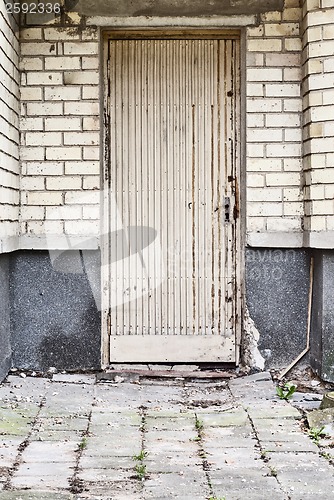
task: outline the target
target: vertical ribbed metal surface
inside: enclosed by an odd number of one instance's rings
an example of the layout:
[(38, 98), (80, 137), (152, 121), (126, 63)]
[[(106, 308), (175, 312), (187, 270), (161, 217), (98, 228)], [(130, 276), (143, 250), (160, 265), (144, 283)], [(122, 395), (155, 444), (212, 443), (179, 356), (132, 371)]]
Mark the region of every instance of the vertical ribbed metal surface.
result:
[(233, 225), (225, 223), (225, 197), (229, 197), (234, 206), (227, 178), (233, 174), (232, 130), (234, 119), (233, 101), (229, 96), (233, 91), (237, 40), (114, 40), (110, 41), (110, 143), (112, 205), (111, 260), (110, 275), (112, 298), (111, 335), (231, 335), (233, 320), (232, 298), (233, 290)]

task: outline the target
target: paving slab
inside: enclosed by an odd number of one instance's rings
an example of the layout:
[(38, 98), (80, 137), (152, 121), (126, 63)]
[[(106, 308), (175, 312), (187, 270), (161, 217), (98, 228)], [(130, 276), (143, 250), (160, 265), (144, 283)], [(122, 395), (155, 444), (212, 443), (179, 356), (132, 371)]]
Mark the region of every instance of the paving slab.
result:
[(229, 381), (173, 379), (141, 378), (139, 382), (104, 383), (95, 381), (92, 375), (57, 374), (56, 380), (13, 377), (0, 387), (0, 462), (0, 500), (59, 500), (157, 500), (161, 499), (206, 500), (213, 498), (231, 500), (278, 500), (318, 498), (325, 499), (333, 498), (333, 467), (328, 459), (332, 451), (330, 440), (320, 440), (320, 449), (310, 438), (302, 426), (300, 411), (289, 402), (279, 400), (269, 374), (265, 373)]

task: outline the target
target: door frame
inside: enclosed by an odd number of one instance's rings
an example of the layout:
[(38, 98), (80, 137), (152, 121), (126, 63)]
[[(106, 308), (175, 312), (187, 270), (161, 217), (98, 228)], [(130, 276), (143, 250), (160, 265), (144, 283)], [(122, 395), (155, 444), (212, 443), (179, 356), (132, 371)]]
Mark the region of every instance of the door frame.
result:
[(234, 239), (234, 254), (235, 278), (234, 291), (235, 365), (238, 366), (240, 360), (244, 310), (245, 310), (245, 259), (246, 179), (245, 163), (246, 153), (246, 70), (245, 57), (246, 37), (245, 28), (204, 28), (181, 27), (173, 28), (137, 27), (129, 28), (125, 26), (113, 28), (100, 28), (101, 56), (100, 60), (101, 104), (101, 166), (101, 242), (101, 329), (102, 333), (101, 346), (101, 363), (102, 369), (110, 365), (110, 298), (108, 281), (110, 260), (109, 231), (110, 207), (110, 164), (109, 149), (110, 145), (109, 98), (108, 92), (109, 78), (108, 63), (109, 41), (113, 39), (146, 39), (150, 38), (165, 39), (239, 39), (239, 90), (240, 94), (237, 99), (235, 119), (235, 136), (236, 140), (235, 155), (235, 183), (234, 181), (236, 216)]

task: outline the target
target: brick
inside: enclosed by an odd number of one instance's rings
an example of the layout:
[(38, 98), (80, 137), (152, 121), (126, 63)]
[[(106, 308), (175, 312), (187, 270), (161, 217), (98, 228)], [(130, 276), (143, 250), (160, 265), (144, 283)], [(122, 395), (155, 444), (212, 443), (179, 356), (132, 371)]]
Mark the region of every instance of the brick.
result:
[(327, 40), (329, 41), (325, 41), (309, 43), (308, 48), (308, 54), (310, 58), (314, 57), (318, 57), (329, 56), (333, 55), (333, 41), (331, 40)]
[(300, 67), (295, 67), (297, 68), (285, 68), (283, 71), (283, 80), (286, 82), (290, 81), (294, 81), (301, 82), (302, 78), (302, 72)]
[(26, 132), (26, 144), (29, 146), (50, 146), (54, 145), (56, 146), (61, 144), (62, 138), (62, 134), (59, 132)]
[(248, 173), (247, 176), (247, 188), (252, 187), (263, 187), (265, 183), (265, 176), (262, 174)]
[(264, 158), (260, 157), (262, 158), (248, 158), (247, 161), (247, 171), (266, 172), (277, 171), (281, 171), (282, 169), (282, 160), (280, 159), (268, 158)]
[(247, 96), (252, 97), (263, 97), (264, 95), (264, 85), (259, 83), (248, 83), (247, 86)]
[(62, 201), (63, 201), (61, 192), (49, 192), (43, 191), (39, 192), (38, 191), (34, 192), (28, 192), (27, 197), (28, 195), (27, 201), (28, 199), (28, 205), (62, 205)]
[(28, 221), (27, 224), (27, 232), (31, 234), (41, 235), (48, 234), (61, 234), (63, 231), (63, 223), (60, 221)]
[(295, 113), (283, 113), (278, 115), (276, 114), (266, 114), (266, 126), (269, 127), (295, 127), (300, 126), (300, 123), (301, 119), (299, 114)]
[[(333, 57), (329, 59), (325, 59), (323, 62), (323, 68), (324, 72), (334, 72), (334, 57)], [(334, 51), (334, 46), (333, 48), (333, 53)]]
[(64, 175), (66, 176), (50, 177), (46, 178), (46, 190), (72, 190), (81, 189), (82, 185), (82, 181), (81, 177), (77, 176), (68, 176)]
[(27, 106), (27, 114), (28, 116), (33, 115), (31, 116), (46, 115), (48, 116), (53, 115), (58, 115), (58, 116), (63, 114), (63, 107), (62, 103), (58, 102), (47, 102), (43, 103), (28, 103)]
[(83, 206), (83, 219), (92, 219), (99, 220), (100, 218), (100, 210), (101, 210), (99, 206), (92, 206), (86, 207), (88, 206)]
[(277, 84), (266, 84), (265, 87), (265, 93), (267, 97), (277, 97), (281, 96), (286, 97), (290, 96), (291, 97), (295, 97), (300, 96), (300, 85), (294, 84), (281, 83)]
[(82, 90), (82, 98), (85, 99), (90, 100), (94, 100), (94, 99), (98, 100), (100, 96), (100, 91), (99, 86), (84, 86)]
[(84, 193), (77, 191), (73, 191), (75, 192), (66, 192), (65, 195), (65, 204), (74, 204), (91, 205), (89, 204), (95, 205), (99, 205), (100, 201), (100, 191), (89, 191)]
[(277, 11), (272, 11), (274, 12), (269, 12), (261, 14), (260, 16), (262, 21), (266, 22), (277, 21), (281, 21), (282, 17), (282, 16), (281, 12)]
[(83, 57), (82, 58), (82, 69), (96, 69), (96, 71), (99, 67), (99, 61), (98, 57), (93, 57), (85, 56)]
[(332, 215), (334, 210), (334, 201), (332, 200), (313, 200), (312, 205), (312, 214), (317, 215)]
[(81, 162), (66, 162), (65, 165), (65, 174), (89, 175), (98, 175), (100, 171), (100, 165), (98, 161), (83, 161)]
[(300, 143), (302, 140), (302, 133), (300, 127), (296, 128), (285, 128), (284, 131), (284, 141), (287, 142), (296, 142)]
[[(61, 219), (68, 220), (78, 220), (82, 218), (82, 207), (80, 206), (72, 205), (69, 205), (61, 207), (61, 209), (56, 209), (55, 211), (54, 207), (46, 207), (46, 218), (49, 220), (59, 219), (61, 216)], [(91, 211), (92, 207), (90, 207)]]
[[(270, 54), (271, 53), (265, 55), (266, 62), (266, 66), (275, 67), (299, 67), (301, 62), (299, 54), (292, 54), (278, 53)], [(283, 75), (283, 71), (281, 68), (280, 70)], [(269, 72), (272, 69), (268, 69)]]
[(282, 201), (282, 188), (270, 188), (266, 187), (264, 188), (253, 188), (255, 189), (249, 188), (247, 190), (247, 201), (252, 202), (265, 202)]
[(94, 220), (95, 221), (89, 220), (85, 220), (81, 221), (65, 221), (64, 226), (65, 224), (65, 233), (68, 234), (78, 235), (80, 234), (85, 235), (89, 234), (98, 235), (99, 233), (99, 222)]
[(257, 82), (276, 81), (282, 81), (283, 76), (283, 72), (282, 69), (276, 68), (277, 69), (269, 68), (261, 68), (253, 69), (253, 68), (247, 70), (247, 80), (248, 82), (253, 81)]
[(28, 175), (39, 175), (43, 176), (52, 175), (63, 175), (64, 169), (63, 162), (48, 162), (45, 161), (41, 162), (28, 162), (26, 167), (26, 171)]
[(21, 146), (20, 153), (21, 160), (44, 160), (44, 158), (45, 152), (43, 147), (27, 147)]
[(301, 112), (302, 110), (302, 100), (301, 98), (295, 99), (296, 98), (292, 98), (290, 99), (284, 99), (283, 102), (283, 111), (286, 112)]
[(303, 215), (303, 202), (285, 202), (283, 205), (283, 214), (286, 216), (299, 216)]
[(71, 147), (67, 146), (69, 147), (60, 147), (46, 148), (46, 159), (49, 160), (76, 160), (81, 159), (81, 154), (82, 152), (80, 147)]
[(45, 216), (45, 209), (44, 207), (40, 207), (34, 206), (33, 207), (27, 206), (22, 206), (20, 210), (22, 220), (43, 220)]
[(100, 176), (87, 176), (83, 177), (83, 189), (91, 189), (95, 190), (96, 189), (100, 189), (101, 185), (101, 183)]
[(283, 13), (283, 18), (282, 16), (283, 21), (289, 21), (298, 20), (298, 22), (301, 18), (301, 11), (300, 7), (297, 7), (293, 8), (284, 8)]
[(28, 72), (27, 77), (27, 85), (61, 85), (63, 82), (63, 78), (62, 73), (58, 72), (59, 73), (53, 72), (43, 72), (39, 71), (41, 72)]
[(91, 117), (87, 117), (83, 118), (83, 130), (86, 131), (90, 131), (99, 130), (100, 128), (100, 119), (98, 116), (95, 116)]
[(287, 51), (300, 52), (302, 49), (302, 42), (300, 38), (289, 38), (284, 40), (284, 49)]
[(250, 216), (278, 216), (282, 215), (282, 204), (280, 203), (258, 203), (248, 202), (247, 205), (247, 214)]
[(252, 217), (248, 215), (247, 218), (247, 231), (252, 231), (261, 232), (265, 230), (265, 223), (266, 219), (262, 217)]
[(86, 43), (78, 42), (64, 42), (64, 55), (86, 55), (90, 54), (93, 55), (98, 54), (99, 49), (98, 48), (98, 43), (94, 42), (84, 42)]
[(282, 157), (301, 156), (301, 146), (300, 144), (288, 143), (286, 143), (281, 144), (269, 144), (267, 147), (267, 156), (270, 157)]
[(282, 100), (280, 99), (272, 99), (248, 98), (247, 101), (247, 111), (251, 113), (253, 112), (258, 113), (259, 109), (263, 112), (281, 112), (282, 110)]
[(66, 70), (71, 69), (73, 70), (82, 68), (81, 67), (81, 62), (79, 57), (61, 57), (57, 56), (59, 57), (46, 57), (45, 60), (45, 69), (48, 70)]
[(72, 88), (64, 87), (45, 87), (44, 91), (46, 100), (73, 101), (80, 99), (81, 93), (81, 89), (78, 85), (78, 87), (70, 87)]
[(99, 147), (92, 147), (86, 146), (84, 147), (83, 148), (83, 159), (86, 160), (99, 160), (100, 158), (100, 151)]
[(97, 132), (70, 132), (66, 133), (65, 131), (64, 136), (64, 144), (67, 145), (95, 145), (99, 144), (99, 133)]
[(271, 23), (265, 24), (265, 36), (271, 37), (290, 36), (297, 36), (295, 35), (299, 33), (299, 23), (291, 23), (285, 22), (287, 23)]
[(280, 39), (250, 39), (247, 43), (247, 48), (249, 51), (264, 52), (280, 52), (282, 49), (282, 40)]
[(43, 124), (43, 119), (38, 117), (34, 118), (21, 118), (20, 123), (20, 127), (21, 131), (29, 130), (42, 131), (44, 127)]
[(302, 193), (300, 188), (284, 188), (283, 191), (283, 201), (291, 202), (296, 201), (300, 202), (301, 200), (302, 202)]
[(21, 71), (36, 71), (43, 70), (44, 68), (43, 63), (43, 59), (39, 57), (30, 57), (28, 58), (26, 57), (20, 60), (19, 66)]
[(287, 186), (291, 185), (291, 186), (300, 184), (300, 173), (295, 172), (291, 173), (283, 172), (278, 172), (276, 173), (270, 173), (266, 174), (266, 185), (269, 186)]
[(263, 158), (264, 156), (265, 148), (264, 144), (260, 144), (254, 143), (255, 144), (249, 143), (247, 145), (247, 156), (250, 158)]
[(55, 44), (49, 43), (45, 43), (40, 40), (37, 42), (33, 42), (25, 43), (21, 44), (21, 55), (23, 56), (38, 55), (49, 55), (53, 53), (56, 54), (56, 48)]
[(28, 28), (22, 29), (21, 27), (20, 32), (20, 40), (38, 40), (38, 41), (42, 39), (42, 29), (40, 28)]
[(72, 115), (80, 115), (84, 116), (90, 115), (88, 116), (95, 115), (99, 115), (99, 103), (97, 102), (65, 102), (65, 114)]
[(313, 11), (308, 13), (307, 16), (307, 24), (311, 26), (320, 25), (332, 24), (333, 23), (332, 12), (325, 10), (321, 10), (319, 11)]
[(57, 27), (55, 28), (51, 27), (47, 27), (49, 28), (44, 28), (44, 36), (45, 40), (53, 40), (57, 41), (70, 40), (80, 39), (80, 35), (79, 31), (75, 30), (70, 30), (67, 28), (63, 28)]
[(272, 217), (274, 218), (268, 218), (267, 221), (267, 230), (269, 231), (286, 232), (297, 231), (301, 230), (301, 222), (300, 218), (294, 218), (282, 217), (278, 218)]
[(24, 190), (39, 190), (41, 191), (45, 189), (45, 184), (44, 177), (38, 176), (40, 177), (22, 177), (21, 180), (21, 189)]
[(262, 129), (256, 128), (254, 129), (248, 128), (247, 133), (247, 142), (282, 142), (283, 138), (283, 130), (279, 129), (274, 129), (266, 128)]
[(42, 100), (42, 89), (38, 87), (21, 87), (20, 92), (22, 101), (38, 101)]
[[(334, 38), (334, 21), (332, 25), (326, 25), (322, 27), (322, 31), (323, 39), (326, 40), (326, 39), (333, 40)], [(333, 17), (334, 13), (334, 11), (332, 14)]]
[(286, 171), (301, 171), (302, 167), (302, 159), (300, 158), (284, 158), (283, 161), (283, 170)]
[(79, 131), (81, 130), (81, 119), (76, 117), (60, 117), (58, 118), (55, 117), (51, 118), (45, 118), (45, 131), (66, 131), (70, 130)]
[(99, 75), (98, 71), (91, 71), (85, 70), (87, 71), (64, 71), (64, 84), (67, 85), (95, 85), (99, 83)]
[(258, 114), (252, 113), (247, 116), (247, 126), (250, 127), (264, 127), (265, 125), (265, 115), (260, 113)]

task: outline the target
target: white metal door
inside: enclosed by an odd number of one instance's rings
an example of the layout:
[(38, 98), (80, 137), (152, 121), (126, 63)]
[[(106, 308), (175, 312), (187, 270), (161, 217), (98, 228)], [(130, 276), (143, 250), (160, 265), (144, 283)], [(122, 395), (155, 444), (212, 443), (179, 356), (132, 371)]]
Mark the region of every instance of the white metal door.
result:
[(239, 42), (236, 37), (231, 39), (114, 39), (109, 41), (108, 72), (108, 103), (110, 142), (109, 162), (110, 190), (110, 264), (109, 268), (110, 300), (110, 360), (121, 362), (235, 362), (236, 287), (236, 243), (237, 227), (235, 185), (237, 173), (237, 117), (239, 93)]

